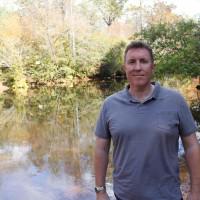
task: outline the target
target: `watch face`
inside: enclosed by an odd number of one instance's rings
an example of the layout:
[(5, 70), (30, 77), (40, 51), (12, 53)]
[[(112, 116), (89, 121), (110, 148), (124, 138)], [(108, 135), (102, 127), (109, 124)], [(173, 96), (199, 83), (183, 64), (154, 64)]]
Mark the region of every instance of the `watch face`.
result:
[(105, 187), (103, 186), (99, 187), (95, 187), (95, 192), (97, 193), (105, 190)]

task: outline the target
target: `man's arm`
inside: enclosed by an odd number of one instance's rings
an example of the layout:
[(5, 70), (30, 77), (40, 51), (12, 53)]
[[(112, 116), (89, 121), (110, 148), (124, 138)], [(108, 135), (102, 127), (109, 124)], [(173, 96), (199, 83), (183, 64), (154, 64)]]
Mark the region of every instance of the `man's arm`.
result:
[(199, 144), (195, 133), (194, 133), (189, 136), (183, 137), (182, 136), (182, 140), (185, 151), (185, 156), (189, 172), (190, 176), (191, 184), (191, 189), (190, 193), (188, 197), (189, 200), (200, 200), (200, 146)]
[[(95, 180), (96, 186), (105, 186), (106, 176), (107, 169), (108, 165), (109, 158), (110, 140), (111, 139), (105, 139), (97, 137), (96, 139), (95, 152), (94, 162), (95, 176)], [(106, 191), (102, 191), (102, 192), (97, 193), (96, 198), (98, 200), (109, 200), (108, 193), (107, 195)]]

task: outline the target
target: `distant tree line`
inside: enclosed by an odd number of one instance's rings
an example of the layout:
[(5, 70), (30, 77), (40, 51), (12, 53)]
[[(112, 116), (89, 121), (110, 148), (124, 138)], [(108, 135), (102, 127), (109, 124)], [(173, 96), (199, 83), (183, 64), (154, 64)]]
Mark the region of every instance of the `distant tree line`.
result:
[(173, 12), (174, 7), (158, 0), (152, 7), (146, 7), (141, 0), (140, 5), (136, 6), (131, 4), (126, 0), (86, 0), (81, 2), (74, 0), (16, 0), (15, 2), (17, 9), (7, 10), (4, 8), (0, 8), (0, 65), (1, 69), (0, 79), (16, 92), (19, 90), (25, 91), (32, 85), (61, 85), (70, 86), (74, 82), (85, 80), (96, 77), (102, 78), (109, 77), (123, 76), (122, 66), (123, 62), (123, 52), (126, 45), (130, 40), (136, 40), (140, 39), (149, 43), (155, 51), (157, 68), (156, 75), (161, 76), (164, 74), (181, 74), (187, 76), (198, 76), (200, 73), (199, 59), (200, 39), (200, 22), (197, 20), (187, 20)]

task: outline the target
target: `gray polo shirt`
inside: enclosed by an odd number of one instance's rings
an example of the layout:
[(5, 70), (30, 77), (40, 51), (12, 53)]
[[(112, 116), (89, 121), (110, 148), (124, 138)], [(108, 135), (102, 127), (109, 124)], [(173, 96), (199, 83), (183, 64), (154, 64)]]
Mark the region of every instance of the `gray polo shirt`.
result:
[(95, 133), (97, 137), (108, 139), (112, 138), (113, 144), (113, 164), (114, 168), (113, 175), (113, 179), (114, 191), (119, 198), (123, 200), (180, 200), (182, 196), (180, 189), (179, 175), (178, 156), (178, 140), (179, 136), (187, 136), (193, 133), (197, 130), (191, 113), (183, 97), (175, 91), (162, 87), (158, 83), (154, 83), (155, 87), (153, 94), (145, 102), (141, 103), (134, 99), (128, 91), (128, 86), (123, 90), (116, 93), (106, 98), (103, 104), (97, 124)]

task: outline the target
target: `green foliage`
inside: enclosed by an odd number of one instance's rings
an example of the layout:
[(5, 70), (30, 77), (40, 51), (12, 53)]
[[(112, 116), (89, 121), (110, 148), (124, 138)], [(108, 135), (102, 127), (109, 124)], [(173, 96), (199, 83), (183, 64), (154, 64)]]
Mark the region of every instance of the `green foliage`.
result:
[(153, 25), (145, 29), (138, 35), (140, 39), (147, 41), (153, 48), (155, 54), (157, 67), (156, 72), (157, 76), (162, 76), (167, 74), (171, 75), (176, 74), (186, 76), (196, 76), (200, 75), (200, 53), (199, 55), (200, 47), (200, 22), (196, 22), (192, 20), (187, 21), (183, 20), (174, 24), (163, 24)]
[(60, 79), (68, 79), (73, 78), (74, 73), (75, 73), (73, 69), (73, 62), (71, 54), (69, 49), (69, 45), (67, 39), (65, 38), (59, 37), (61, 38), (58, 38), (55, 44), (57, 51), (55, 60), (53, 60), (51, 56), (46, 49), (43, 48), (43, 44), (42, 43), (38, 41), (34, 42), (29, 46), (31, 50), (27, 59), (25, 62), (26, 73), (30, 80), (34, 82), (41, 83), (45, 84), (49, 82), (55, 82)]
[(12, 68), (13, 79), (14, 81), (13, 86), (12, 86), (15, 93), (19, 94), (26, 95), (27, 93), (28, 86), (26, 82), (26, 78), (24, 74), (24, 68), (23, 70), (22, 66), (17, 65), (19, 66), (14, 65)]
[(100, 35), (96, 35), (94, 34), (89, 37), (88, 36), (88, 35), (83, 36), (77, 40), (77, 45), (76, 43), (77, 48), (76, 53), (76, 63), (75, 70), (79, 76), (80, 77), (92, 76), (97, 73), (97, 71), (99, 68), (101, 61), (102, 60), (104, 56), (106, 51), (108, 51), (108, 50), (112, 44), (112, 43), (107, 37)]
[[(5, 80), (13, 91), (17, 92), (17, 88), (24, 88), (24, 92), (29, 85), (36, 85), (56, 85), (60, 84), (65, 85), (71, 85), (78, 79), (85, 79), (100, 73), (101, 78), (114, 76), (123, 74), (122, 68), (123, 60), (123, 52), (125, 44), (119, 36), (111, 35), (118, 30), (117, 23), (111, 26), (114, 21), (122, 16), (124, 7), (127, 0), (88, 0), (84, 2), (75, 4), (63, 0), (58, 2), (54, 0), (47, 5), (44, 0), (21, 0), (16, 3), (21, 9), (9, 12), (10, 20), (5, 21), (5, 28), (1, 30), (0, 35), (2, 35), (0, 42), (0, 55), (2, 71), (0, 75), (0, 80)], [(144, 30), (137, 37), (145, 40), (153, 46), (156, 55), (157, 67), (157, 75), (169, 74), (179, 74), (195, 76), (200, 74), (200, 69), (199, 65), (200, 59), (200, 27), (199, 22), (189, 21), (181, 21), (181, 22), (170, 24), (165, 23), (156, 25), (149, 26)], [(168, 13), (167, 22), (173, 17), (170, 9), (164, 5), (160, 5), (156, 9), (163, 8)], [(0, 8), (0, 20), (5, 18), (4, 12)], [(156, 12), (154, 17), (158, 16), (160, 22), (163, 13)], [(109, 27), (109, 28), (102, 25), (100, 14)], [(122, 21), (118, 23), (120, 31), (124, 25)], [(14, 32), (11, 22), (17, 25)], [(126, 32), (124, 28), (122, 32)]]
[(123, 42), (118, 43), (114, 46), (110, 48), (110, 49), (106, 54), (104, 58), (102, 59), (102, 63), (100, 67), (100, 71), (99, 73), (101, 77), (109, 77), (117, 75), (122, 75), (123, 73), (122, 69), (123, 61), (123, 55), (124, 49), (126, 45), (126, 43), (122, 41)]
[(6, 72), (6, 76), (4, 73), (5, 78), (6, 77), (5, 81), (6, 81), (8, 86), (10, 86), (13, 92), (17, 95), (19, 95), (26, 96), (27, 94), (28, 87), (24, 70), (22, 66), (18, 64), (19, 65), (15, 64)]
[(116, 18), (119, 18), (122, 14), (123, 9), (125, 4), (127, 1), (128, 0), (94, 0), (94, 2), (98, 7), (103, 17), (104, 22), (109, 26), (114, 22)]

